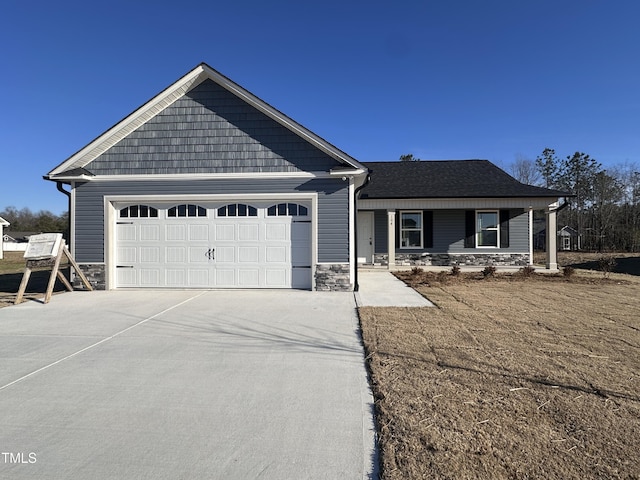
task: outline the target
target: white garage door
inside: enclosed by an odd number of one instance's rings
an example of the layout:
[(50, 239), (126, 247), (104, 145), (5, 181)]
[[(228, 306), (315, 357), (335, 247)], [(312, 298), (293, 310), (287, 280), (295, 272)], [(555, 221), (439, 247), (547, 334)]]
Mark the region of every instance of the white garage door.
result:
[(168, 206), (138, 205), (117, 205), (116, 238), (116, 287), (231, 288), (311, 288), (311, 221), (309, 205), (290, 201), (266, 203), (225, 203), (213, 205), (181, 204)]

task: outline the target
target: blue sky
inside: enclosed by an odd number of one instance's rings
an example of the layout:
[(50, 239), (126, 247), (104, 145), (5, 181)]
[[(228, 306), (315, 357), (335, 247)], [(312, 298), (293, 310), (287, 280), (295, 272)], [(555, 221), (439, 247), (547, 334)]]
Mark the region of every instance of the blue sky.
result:
[(506, 167), (519, 156), (534, 159), (546, 147), (554, 148), (560, 157), (582, 150), (606, 166), (640, 161), (640, 1), (547, 0), (524, 1), (504, 0), (394, 0), (325, 0), (311, 3), (298, 0), (242, 1), (194, 0), (187, 2), (112, 0), (105, 2), (5, 0), (0, 17), (1, 100), (0, 107), (0, 159), (3, 171), (0, 187), (0, 211), (9, 205), (59, 213), (66, 210), (66, 199), (43, 175), (201, 62), (205, 62), (360, 161), (393, 160), (407, 152), (423, 159), (487, 159)]

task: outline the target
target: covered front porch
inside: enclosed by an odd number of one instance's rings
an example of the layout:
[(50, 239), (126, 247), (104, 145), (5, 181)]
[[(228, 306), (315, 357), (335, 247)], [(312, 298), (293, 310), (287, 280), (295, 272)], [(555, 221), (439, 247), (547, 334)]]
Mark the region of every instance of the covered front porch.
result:
[(444, 269), (456, 265), (465, 270), (480, 270), (489, 265), (508, 270), (521, 268), (533, 264), (533, 210), (544, 210), (546, 215), (547, 233), (544, 270), (557, 272), (556, 219), (558, 202), (548, 198), (500, 199), (486, 199), (362, 199), (358, 200), (357, 225), (357, 257), (359, 266), (364, 267), (393, 269), (410, 268), (417, 266), (426, 269)]

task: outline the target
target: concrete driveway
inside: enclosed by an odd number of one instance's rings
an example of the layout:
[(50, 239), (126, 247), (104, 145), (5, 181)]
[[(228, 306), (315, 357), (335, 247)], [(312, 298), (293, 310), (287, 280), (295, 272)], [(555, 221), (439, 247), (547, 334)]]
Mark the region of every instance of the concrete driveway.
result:
[(375, 474), (373, 404), (367, 380), (352, 294), (295, 291), (114, 291), (110, 292), (74, 292), (55, 296), (48, 305), (32, 302), (0, 310), (0, 478), (23, 479), (242, 479), (367, 478)]

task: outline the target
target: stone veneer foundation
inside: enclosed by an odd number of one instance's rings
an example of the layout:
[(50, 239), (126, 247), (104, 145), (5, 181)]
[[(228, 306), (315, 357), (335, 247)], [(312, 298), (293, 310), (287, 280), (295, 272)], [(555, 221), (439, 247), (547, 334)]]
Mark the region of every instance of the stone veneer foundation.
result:
[(349, 264), (318, 264), (316, 267), (315, 278), (317, 291), (350, 291), (353, 289), (350, 281), (350, 268)]
[[(79, 266), (91, 285), (96, 290), (106, 290), (106, 283), (105, 264), (80, 264)], [(76, 275), (73, 276), (73, 285), (74, 289), (83, 289), (84, 287), (80, 278)]]
[[(350, 268), (349, 264), (322, 264), (316, 266), (315, 278), (317, 291), (351, 291), (352, 287), (350, 280)], [(99, 290), (105, 290), (106, 286), (105, 264), (81, 264), (80, 267), (94, 289)], [(74, 288), (84, 288), (79, 277), (75, 276), (73, 282)]]
[[(490, 265), (499, 266), (525, 266), (529, 264), (529, 255), (527, 254), (433, 254), (412, 254), (396, 253), (395, 266), (451, 266), (455, 265), (462, 266), (486, 266)], [(375, 264), (388, 265), (388, 254), (375, 254), (374, 259)]]

